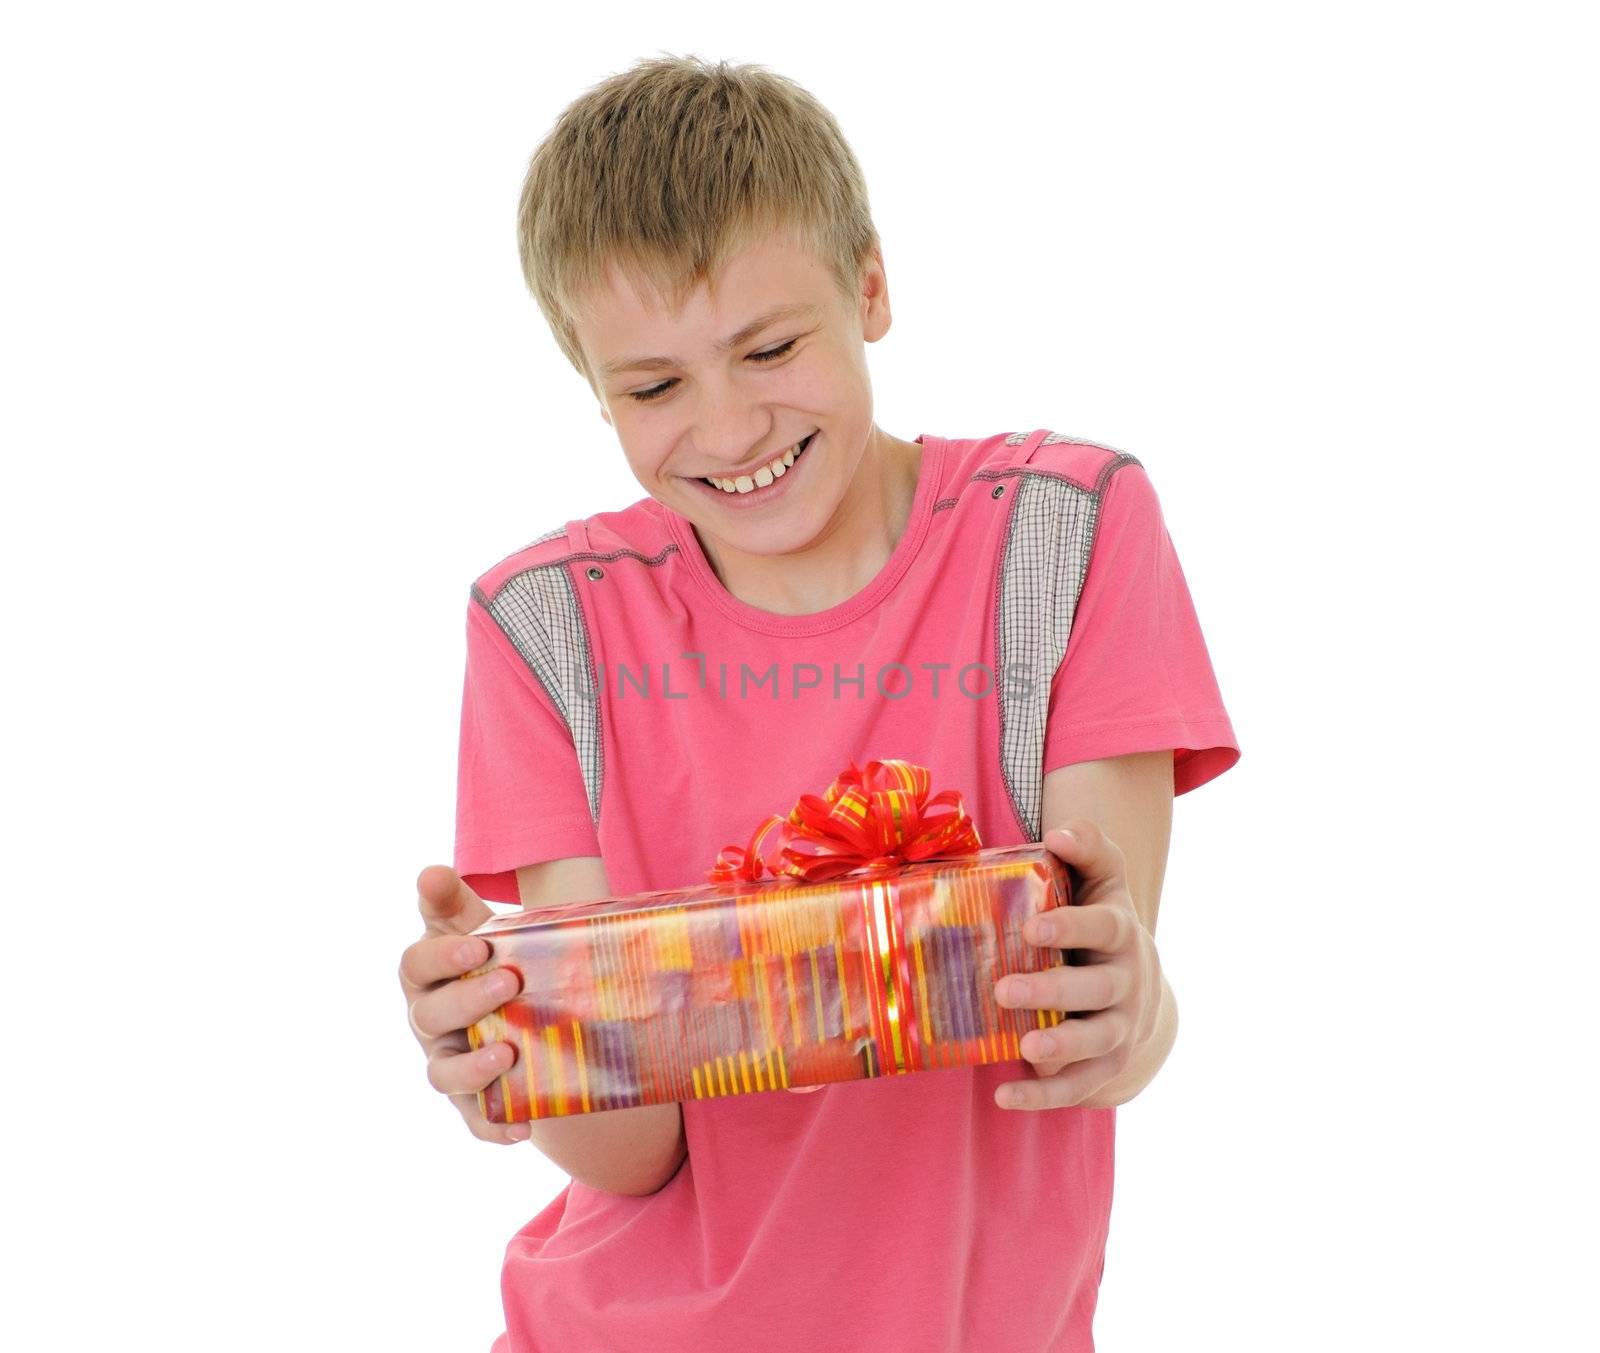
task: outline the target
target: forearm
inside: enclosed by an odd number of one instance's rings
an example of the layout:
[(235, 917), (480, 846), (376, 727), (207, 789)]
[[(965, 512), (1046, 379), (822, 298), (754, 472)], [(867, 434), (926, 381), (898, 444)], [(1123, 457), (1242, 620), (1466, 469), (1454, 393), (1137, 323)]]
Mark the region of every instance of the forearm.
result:
[[(687, 1156), (681, 1104), (669, 1103), (539, 1119), (530, 1124), (532, 1142), (542, 1153), (579, 1182), (605, 1192), (641, 1196), (659, 1191), (675, 1174)], [(586, 856), (557, 859), (516, 869), (520, 897), (525, 909), (611, 896), (611, 890), (601, 857)]]
[(1178, 1025), (1178, 1011), (1175, 996), (1163, 972), (1161, 983), (1161, 1002), (1158, 1016), (1149, 1038), (1134, 1049), (1130, 1062), (1125, 1070), (1082, 1103), (1082, 1107), (1101, 1108), (1123, 1104), (1135, 1097), (1151, 1082), (1167, 1058), (1175, 1041)]
[(539, 1150), (576, 1180), (597, 1190), (639, 1197), (660, 1190), (676, 1173), (686, 1156), (686, 1145), (680, 1104), (669, 1103), (535, 1120), (531, 1125), (531, 1140)]

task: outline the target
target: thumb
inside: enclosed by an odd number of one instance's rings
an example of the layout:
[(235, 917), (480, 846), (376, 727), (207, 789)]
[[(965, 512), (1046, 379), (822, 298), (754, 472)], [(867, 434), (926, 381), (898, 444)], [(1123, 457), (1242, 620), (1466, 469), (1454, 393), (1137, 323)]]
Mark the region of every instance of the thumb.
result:
[(1045, 832), (1042, 843), (1078, 876), (1073, 899), (1074, 903), (1089, 903), (1095, 901), (1109, 891), (1126, 885), (1126, 862), (1120, 847), (1092, 820), (1079, 818), (1069, 820)]
[(449, 865), (429, 865), (418, 874), (417, 883), (419, 909), (429, 934), (466, 934), (493, 917), (492, 911)]

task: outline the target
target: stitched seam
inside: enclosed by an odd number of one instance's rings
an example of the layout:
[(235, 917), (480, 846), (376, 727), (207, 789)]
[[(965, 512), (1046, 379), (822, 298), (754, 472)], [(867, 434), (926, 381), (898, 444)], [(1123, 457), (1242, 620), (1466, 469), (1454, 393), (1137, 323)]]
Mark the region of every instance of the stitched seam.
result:
[(609, 552), (574, 552), (557, 559), (523, 569), (503, 580), (495, 592), (496, 599), (504, 588), (523, 575), (534, 570), (561, 566), (576, 561), (603, 561), (608, 562), (627, 557), (635, 559), (649, 567), (659, 566), (671, 555), (678, 552), (677, 544), (667, 544), (656, 556), (646, 556), (637, 551), (625, 548)]
[[(1096, 476), (1092, 486), (1071, 475), (1028, 465), (1015, 465), (976, 471), (967, 482), (999, 480), (1032, 476), (1064, 483), (1087, 497), (1084, 506), (1087, 517), (1084, 544), (1076, 566), (1072, 610), (1074, 623), (1097, 536), (1103, 492), (1115, 470), (1126, 464), (1141, 464), (1135, 456), (1115, 451)], [(1017, 523), (1016, 516), (1024, 487), (1019, 483), (1008, 507), (994, 595), (996, 622), (994, 669), (998, 674), (1003, 668), (1004, 583)], [(1013, 817), (1027, 840), (1036, 839), (1037, 829), (1026, 820), (1008, 759), (1006, 739), (1008, 704), (1003, 693), (997, 701), (1001, 771)], [(1040, 751), (1048, 744), (1048, 717), (1040, 731)], [(1071, 624), (1060, 655), (1063, 661), (1071, 646)]]
[(1051, 478), (1064, 481), (1086, 492), (1093, 492), (1092, 486), (1062, 472), (1030, 466), (1011, 466), (976, 471), (969, 479), (969, 483), (985, 480), (992, 480), (1029, 475)]
[[(594, 694), (593, 729), (595, 748), (595, 784), (590, 815), (595, 829), (599, 830), (606, 776), (603, 722), (594, 653), (587, 620), (570, 574), (560, 561), (525, 568), (506, 580), (495, 592), (496, 601), (514, 581), (544, 570), (557, 569), (574, 610), (591, 690)], [(551, 685), (528, 659), (500, 619), (480, 587), (474, 582), (471, 592), (510, 644), (532, 676), (537, 680), (566, 726), (576, 749), (579, 741), (578, 732), (567, 712), (566, 694)], [(542, 608), (535, 605), (536, 591), (529, 588), (526, 609), (533, 622), (539, 626), (546, 645), (551, 645), (550, 628)], [(583, 765), (582, 752), (577, 751), (581, 774)]]
[(605, 744), (601, 689), (598, 680), (594, 656), (594, 644), (589, 634), (586, 614), (570, 574), (563, 566), (561, 573), (577, 617), (582, 636), (591, 690), (593, 694), (593, 711), (595, 747), (596, 787), (593, 810), (593, 822), (598, 837), (606, 776)]
[[(993, 666), (997, 681), (1002, 670), (1005, 613), (1003, 602), (1005, 581), (1020, 492), (1007, 495), (1001, 551), (995, 576), (992, 608), (995, 619)], [(1006, 734), (1008, 703), (1002, 691), (997, 691), (995, 700), (998, 730), (997, 746), (1001, 772), (1013, 818), (1025, 840), (1032, 841), (1034, 837), (1031, 827), (1024, 819), (1006, 755)], [(1021, 467), (1010, 467), (1000, 471), (979, 471), (969, 479), (969, 483), (1021, 474)], [(1025, 446), (1030, 437), (1022, 436), (1018, 444)]]
[(1135, 456), (1123, 454), (1105, 464), (1097, 477), (1093, 491), (1097, 494), (1102, 494), (1113, 474), (1128, 464), (1143, 465)]
[[(552, 705), (568, 729), (569, 735), (576, 740), (576, 733), (565, 711), (566, 705), (564, 696), (547, 681), (534, 664), (529, 661), (499, 618), (495, 614), (482, 590), (475, 583), (472, 588), (473, 599), (481, 605), (496, 628), (506, 639), (523, 666), (545, 692)], [(538, 622), (545, 631), (548, 643), (548, 629), (544, 625), (542, 616), (537, 616)]]
[(1081, 721), (1058, 723), (1057, 727), (1065, 729), (1111, 731), (1145, 727), (1164, 726), (1175, 723), (1195, 725), (1226, 722), (1226, 717), (1220, 713), (1206, 717), (1194, 718), (1177, 715), (1158, 719), (1127, 722), (1111, 722)]
[[(1007, 562), (1011, 551), (1011, 541), (1018, 495), (1007, 495), (1006, 515), (999, 561), (995, 576), (992, 608), (995, 618), (994, 671), (1000, 674), (1003, 655), (1003, 628), (1004, 622), (1003, 593)], [(1007, 701), (998, 691), (996, 701), (998, 728), (997, 748), (1002, 776), (1013, 817), (1025, 840), (1033, 840), (1030, 825), (1024, 820), (1006, 756), (1006, 723)]]
[(1142, 464), (1136, 457), (1124, 454), (1107, 463), (1098, 476), (1095, 484), (1089, 484), (1063, 472), (1027, 465), (979, 470), (973, 473), (968, 482), (984, 481), (1027, 475), (1056, 479), (1063, 481), (1085, 492), (1094, 493), (1098, 491), (1096, 486), (1107, 478), (1110, 467), (1127, 463)]
[[(1087, 571), (1094, 556), (1105, 492), (1114, 473), (1128, 464), (1143, 465), (1133, 455), (1121, 454), (1105, 464), (1097, 477), (1092, 499), (1089, 505), (1089, 519), (1086, 547), (1083, 552), (1079, 566), (1073, 606), (1074, 625), (1076, 621), (1077, 610), (1086, 581)], [(1070, 629), (1066, 647), (1069, 652), (1072, 644)]]

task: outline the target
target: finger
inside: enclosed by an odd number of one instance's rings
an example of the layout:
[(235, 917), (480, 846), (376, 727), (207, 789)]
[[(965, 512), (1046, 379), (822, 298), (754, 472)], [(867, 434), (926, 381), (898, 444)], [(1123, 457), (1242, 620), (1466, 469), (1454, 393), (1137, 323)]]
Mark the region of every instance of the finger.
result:
[(490, 1122), (483, 1117), (478, 1105), (477, 1095), (451, 1096), (475, 1138), (499, 1144), (511, 1144), (529, 1140), (531, 1136), (531, 1125), (526, 1122), (503, 1124)]
[(453, 935), (427, 935), (407, 947), (402, 956), (399, 971), (401, 985), (416, 994), (442, 981), (458, 977), (488, 961), (489, 945), (482, 937), (461, 938)]
[(1125, 858), (1122, 851), (1092, 820), (1079, 818), (1057, 825), (1044, 833), (1042, 844), (1071, 867), (1079, 877), (1080, 886), (1074, 889), (1074, 901), (1081, 903), (1093, 902), (1103, 892), (1126, 887)]
[(429, 865), (419, 873), (417, 880), (419, 910), (429, 931), (435, 933), (465, 934), (474, 930), (494, 916), (492, 911), (449, 865)]
[(995, 985), (996, 1005), (1006, 1008), (1070, 1012), (1103, 1010), (1126, 999), (1132, 992), (1133, 974), (1125, 962), (1106, 962), (1082, 966), (1056, 966), (1044, 971), (1008, 975)]
[(509, 1042), (502, 1041), (486, 1045), (475, 1051), (456, 1053), (437, 1049), (427, 1060), (427, 1075), (430, 1085), (436, 1090), (449, 1096), (474, 1095), (486, 1088), (515, 1065), (517, 1058), (516, 1048)]
[(1021, 1040), (1020, 1049), (1024, 1058), (1042, 1075), (1055, 1075), (1070, 1064), (1109, 1055), (1129, 1040), (1130, 1028), (1126, 1018), (1111, 1014), (1100, 1014), (1084, 1019), (1067, 1021), (1050, 1029), (1032, 1030)]
[(434, 1039), (466, 1028), (476, 1023), (508, 1001), (517, 993), (520, 983), (516, 971), (508, 967), (501, 967), (480, 977), (459, 979), (445, 984), (418, 997), (410, 1003), (410, 1023), (420, 1039)]
[(995, 1091), (995, 1102), (1002, 1108), (1028, 1110), (1071, 1107), (1092, 1096), (1119, 1074), (1118, 1058), (1114, 1055), (1075, 1063), (1055, 1075), (1026, 1081), (1007, 1082)]
[(1023, 926), (1023, 939), (1040, 947), (1085, 949), (1106, 953), (1116, 953), (1132, 947), (1136, 938), (1134, 930), (1137, 918), (1126, 905), (1108, 900), (1056, 908), (1031, 916)]

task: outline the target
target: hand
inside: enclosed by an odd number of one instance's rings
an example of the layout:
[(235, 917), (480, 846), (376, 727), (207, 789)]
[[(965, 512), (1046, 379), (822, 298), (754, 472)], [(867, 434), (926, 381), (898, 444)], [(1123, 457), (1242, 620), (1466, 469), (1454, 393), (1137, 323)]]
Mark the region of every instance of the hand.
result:
[(1075, 872), (1074, 903), (1032, 916), (1023, 927), (1023, 938), (1048, 948), (1087, 950), (1089, 962), (1081, 966), (1056, 966), (1042, 972), (1008, 976), (996, 984), (996, 1002), (1003, 1007), (1094, 1013), (1026, 1034), (1019, 1044), (1035, 1079), (1006, 1083), (995, 1091), (1000, 1107), (1031, 1109), (1068, 1107), (1084, 1102), (1125, 1070), (1135, 1050), (1154, 1034), (1160, 1012), (1163, 980), (1154, 939), (1140, 920), (1127, 885), (1123, 852), (1094, 822), (1075, 819), (1063, 828), (1046, 831), (1042, 843)]
[(489, 948), (483, 937), (463, 938), (494, 915), (491, 909), (447, 866), (428, 866), (417, 876), (418, 904), (425, 923), (425, 934), (404, 951), (399, 968), (400, 983), (408, 1004), (411, 1028), (427, 1056), (427, 1075), (432, 1087), (449, 1096), (476, 1138), (503, 1144), (530, 1139), (531, 1129), (527, 1122), (507, 1125), (488, 1122), (481, 1114), (476, 1095), (516, 1062), (516, 1047), (502, 1040), (471, 1051), (466, 1029), (515, 995), (521, 984), (514, 970), (506, 967), (467, 981), (455, 980), (488, 960)]

